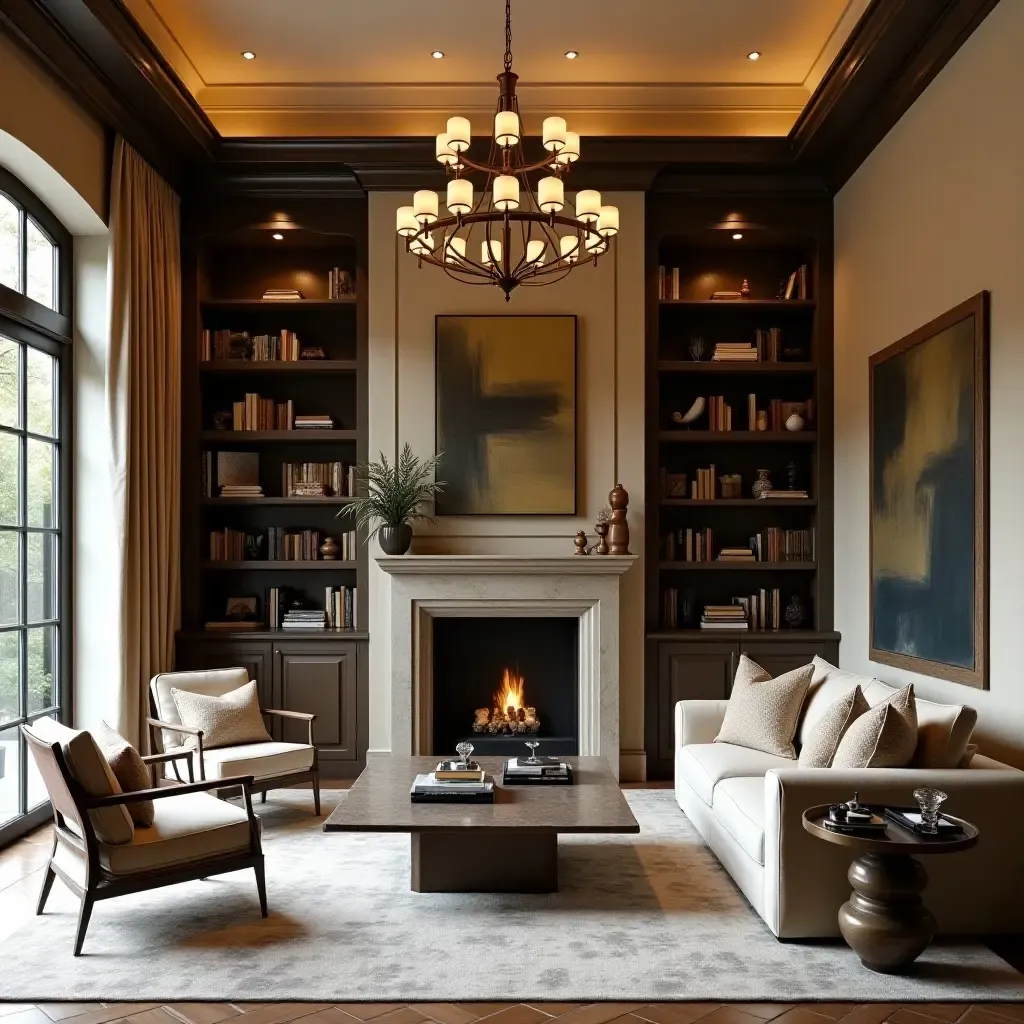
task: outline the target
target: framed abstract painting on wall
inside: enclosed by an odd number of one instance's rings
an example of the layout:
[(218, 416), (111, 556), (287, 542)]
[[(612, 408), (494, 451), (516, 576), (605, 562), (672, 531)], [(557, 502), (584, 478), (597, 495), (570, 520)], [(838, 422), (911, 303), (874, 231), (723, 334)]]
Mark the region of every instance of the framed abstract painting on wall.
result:
[(436, 451), (443, 453), (438, 475), (447, 482), (435, 505), (437, 515), (574, 515), (576, 511), (576, 374), (577, 324), (575, 316), (439, 316), (435, 320)]
[(875, 661), (979, 688), (988, 687), (988, 293), (983, 291), (870, 358), (870, 658)]

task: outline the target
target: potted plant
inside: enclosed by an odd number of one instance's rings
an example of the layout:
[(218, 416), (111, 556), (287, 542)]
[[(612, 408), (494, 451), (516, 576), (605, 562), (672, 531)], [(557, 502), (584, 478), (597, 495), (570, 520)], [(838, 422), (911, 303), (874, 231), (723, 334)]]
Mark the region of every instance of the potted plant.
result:
[(350, 515), (358, 528), (368, 528), (367, 543), (376, 535), (385, 554), (400, 555), (408, 552), (413, 536), (412, 523), (417, 519), (433, 519), (420, 509), (443, 489), (445, 482), (433, 480), (442, 452), (424, 461), (414, 455), (407, 442), (393, 465), (381, 451), (379, 460), (357, 467), (356, 474), (360, 492), (339, 515)]

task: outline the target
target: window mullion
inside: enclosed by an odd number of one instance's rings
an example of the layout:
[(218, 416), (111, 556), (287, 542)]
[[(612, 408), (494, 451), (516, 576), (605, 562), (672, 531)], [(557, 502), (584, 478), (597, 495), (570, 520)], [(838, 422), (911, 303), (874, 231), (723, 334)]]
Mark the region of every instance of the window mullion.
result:
[(24, 207), (19, 207), (19, 277), (20, 291), (23, 295), (27, 294), (27, 215)]

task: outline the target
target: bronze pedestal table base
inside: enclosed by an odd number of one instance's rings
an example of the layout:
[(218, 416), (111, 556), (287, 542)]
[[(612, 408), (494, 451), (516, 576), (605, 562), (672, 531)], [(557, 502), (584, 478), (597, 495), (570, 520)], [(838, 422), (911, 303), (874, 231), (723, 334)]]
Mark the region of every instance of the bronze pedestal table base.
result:
[(955, 852), (977, 844), (978, 830), (968, 822), (957, 819), (965, 831), (949, 838), (920, 836), (891, 822), (882, 834), (863, 836), (832, 832), (821, 823), (828, 813), (828, 805), (809, 808), (803, 815), (804, 829), (817, 837), (858, 852), (847, 873), (854, 891), (838, 911), (839, 928), (848, 945), (857, 953), (865, 967), (878, 972), (895, 973), (907, 968), (932, 942), (936, 929), (935, 919), (922, 902), (921, 894), (927, 886), (928, 875), (916, 855)]

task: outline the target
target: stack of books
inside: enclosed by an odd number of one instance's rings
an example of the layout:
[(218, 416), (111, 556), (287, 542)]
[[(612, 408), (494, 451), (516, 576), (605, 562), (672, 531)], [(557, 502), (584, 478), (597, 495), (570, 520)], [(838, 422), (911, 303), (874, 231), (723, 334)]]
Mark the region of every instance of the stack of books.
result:
[(748, 630), (747, 612), (741, 605), (733, 604), (726, 605), (706, 605), (703, 611), (700, 625), (700, 629), (709, 629)]
[(281, 628), (290, 629), (323, 629), (326, 625), (326, 614), (325, 610), (307, 609), (292, 609), (286, 611), (281, 621)]
[(759, 499), (805, 499), (809, 498), (809, 494), (805, 489), (773, 490), (762, 492), (759, 496), (758, 494)]
[(245, 485), (247, 484), (226, 484), (220, 486), (219, 493), (220, 498), (253, 497), (259, 497), (263, 496), (263, 490), (261, 485), (257, 484)]
[(750, 548), (738, 547), (723, 547), (717, 556), (717, 561), (730, 562), (751, 562), (755, 561), (755, 557), (754, 553)]
[(300, 300), (303, 298), (302, 293), (295, 289), (287, 289), (269, 288), (264, 291), (262, 298), (267, 301)]
[(293, 424), (295, 429), (333, 429), (334, 423), (332, 416), (324, 414), (308, 414), (294, 416)]
[(481, 769), (464, 770), (452, 767), (449, 762), (442, 762), (434, 772), (417, 774), (410, 789), (411, 802), (435, 803), (442, 802), (481, 803), (494, 803), (494, 784)]
[(746, 361), (754, 362), (758, 361), (758, 349), (749, 343), (738, 342), (736, 343), (716, 343), (712, 357), (712, 361), (728, 362), (735, 361), (739, 362)]
[(571, 785), (573, 781), (572, 769), (569, 764), (552, 757), (536, 757), (536, 764), (522, 758), (512, 758), (504, 762), (502, 783), (506, 785), (535, 784), (554, 784)]

